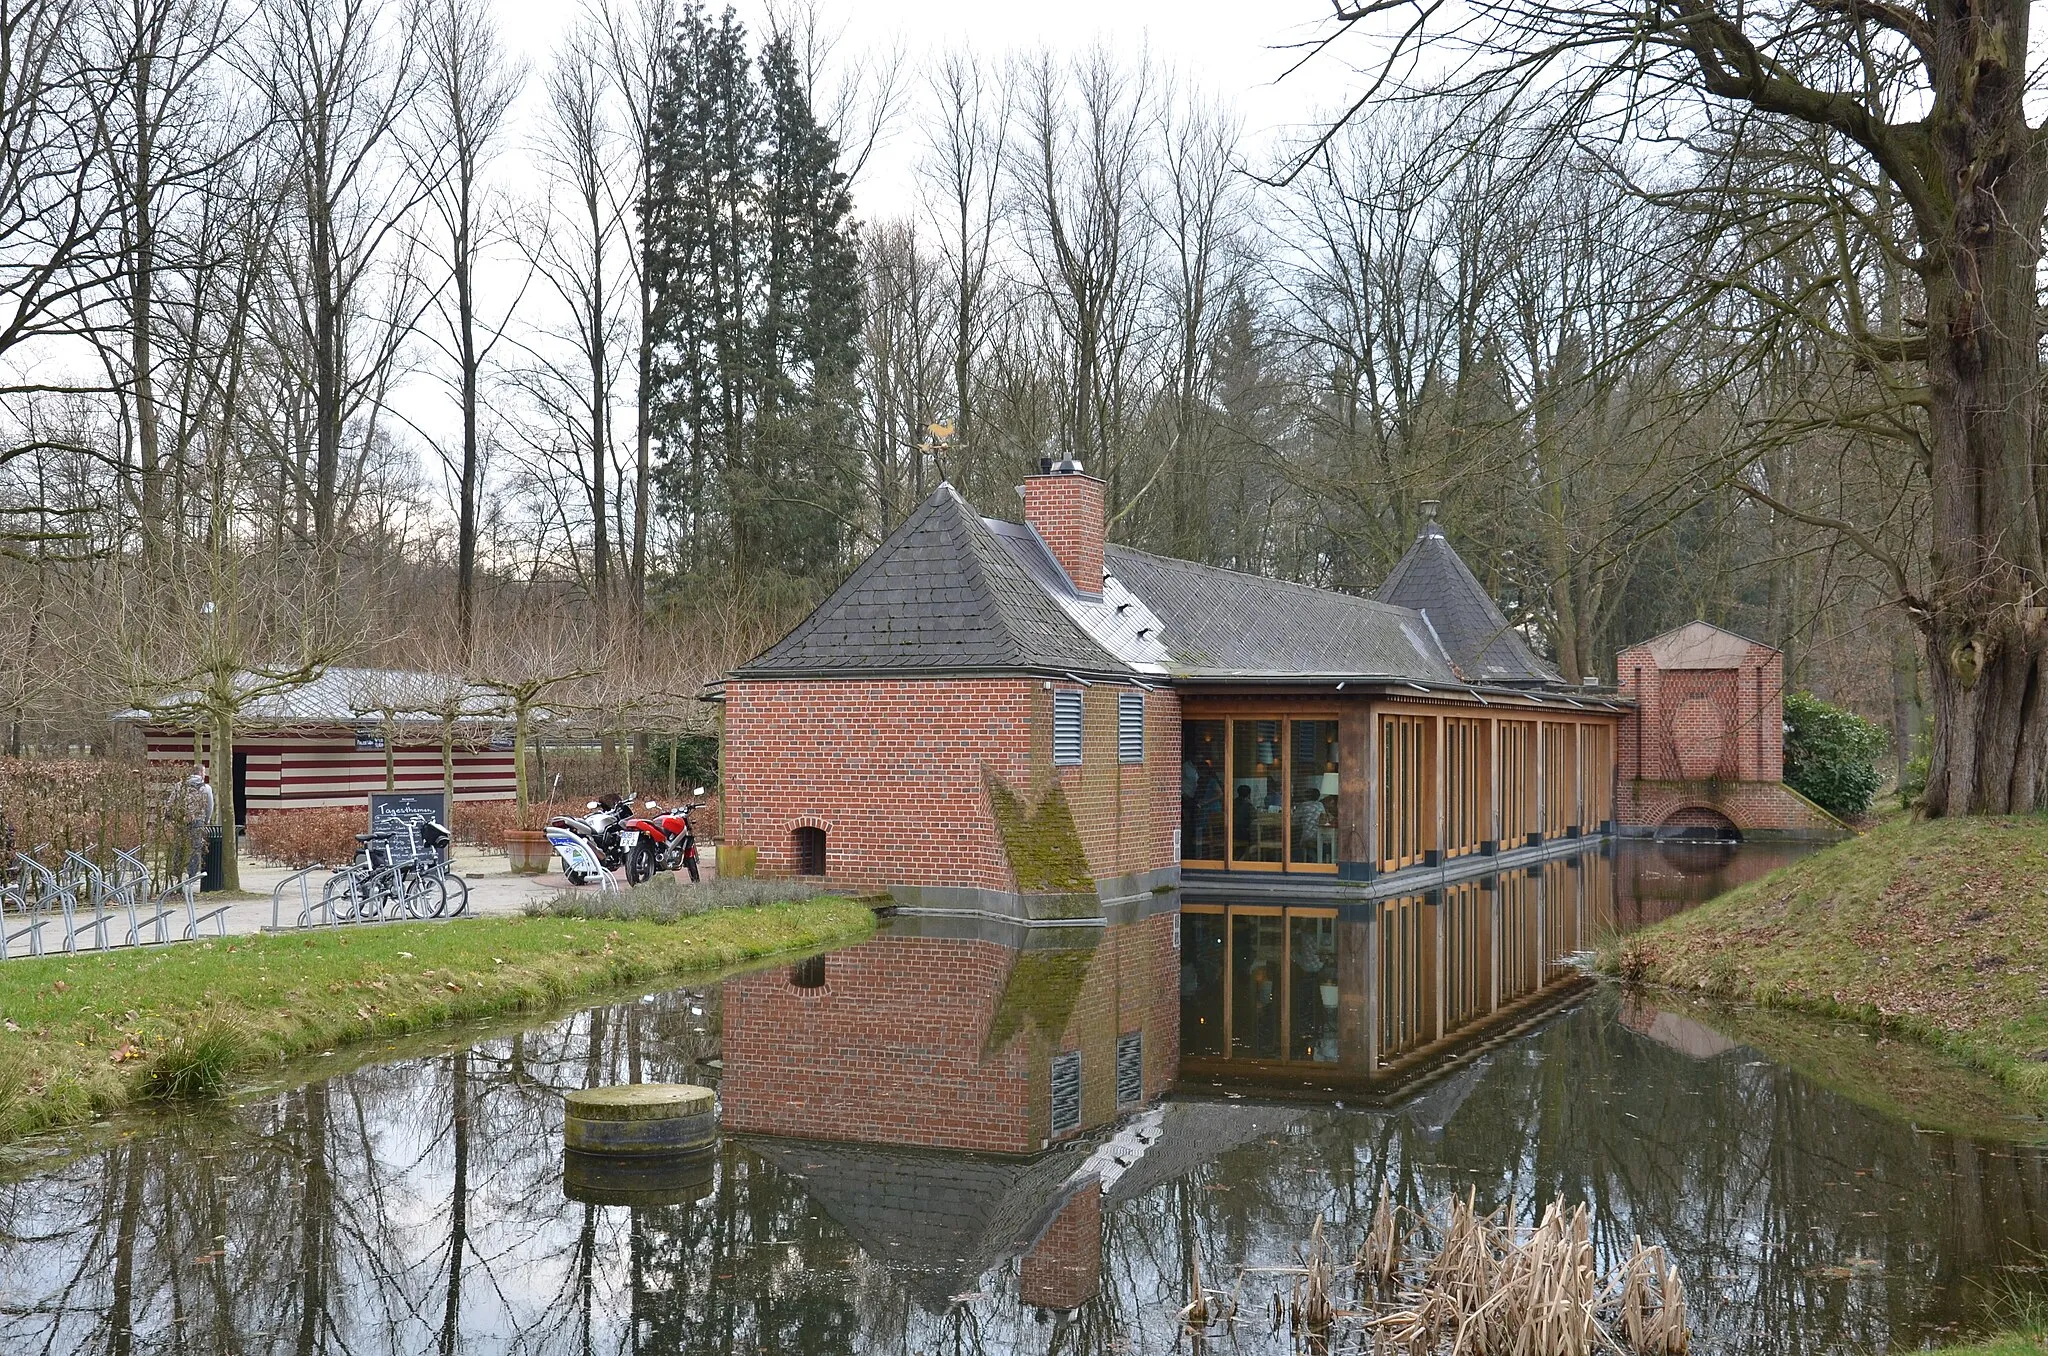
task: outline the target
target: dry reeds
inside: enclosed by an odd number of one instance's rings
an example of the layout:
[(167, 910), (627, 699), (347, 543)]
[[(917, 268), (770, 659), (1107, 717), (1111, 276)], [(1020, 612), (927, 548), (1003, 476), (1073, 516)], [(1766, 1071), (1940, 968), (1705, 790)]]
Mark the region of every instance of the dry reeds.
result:
[(1360, 1323), (1363, 1350), (1417, 1356), (1587, 1356), (1609, 1352), (1645, 1356), (1686, 1356), (1690, 1339), (1684, 1287), (1663, 1249), (1635, 1242), (1630, 1256), (1612, 1273), (1603, 1273), (1597, 1263), (1587, 1208), (1552, 1201), (1533, 1229), (1514, 1226), (1509, 1208), (1480, 1213), (1473, 1192), (1448, 1202), (1440, 1225), (1419, 1219), (1405, 1232), (1384, 1188), (1353, 1265), (1358, 1307), (1340, 1310), (1332, 1294), (1333, 1271), (1322, 1219), (1318, 1216), (1301, 1266), (1271, 1269), (1291, 1278), (1285, 1302), (1276, 1290), (1273, 1315), (1276, 1330), (1284, 1317), (1312, 1351), (1326, 1349), (1332, 1328), (1341, 1321)]

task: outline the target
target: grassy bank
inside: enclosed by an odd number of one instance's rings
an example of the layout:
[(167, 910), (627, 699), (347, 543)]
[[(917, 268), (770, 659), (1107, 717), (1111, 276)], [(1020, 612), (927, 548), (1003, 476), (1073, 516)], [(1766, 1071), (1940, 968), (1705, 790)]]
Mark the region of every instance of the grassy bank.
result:
[(2048, 979), (2036, 941), (2048, 926), (2048, 815), (1927, 821), (1893, 817), (1861, 837), (1809, 857), (1669, 921), (1611, 944), (1602, 954), (1603, 966), (1627, 978), (1866, 1022), (1932, 1046), (1990, 1072), (2037, 1107), (2048, 1103)]
[(754, 908), (713, 910), (668, 923), (545, 916), (386, 926), (300, 935), (231, 938), (151, 950), (0, 962), (0, 1138), (83, 1121), (141, 1099), (216, 1090), (241, 1073), (284, 1058), (470, 1018), (555, 1006), (576, 995), (858, 938), (874, 926), (871, 910), (853, 901), (823, 898)]
[(1945, 1347), (1932, 1352), (1927, 1356), (2048, 1356), (2048, 1345), (2044, 1345), (2043, 1336), (2018, 1333), (2011, 1333), (1988, 1338), (1982, 1341), (1960, 1346)]

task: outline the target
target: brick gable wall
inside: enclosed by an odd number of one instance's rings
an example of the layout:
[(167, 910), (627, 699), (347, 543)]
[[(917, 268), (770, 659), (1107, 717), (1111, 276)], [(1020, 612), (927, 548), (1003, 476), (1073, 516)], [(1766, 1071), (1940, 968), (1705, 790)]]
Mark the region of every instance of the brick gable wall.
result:
[(828, 879), (869, 889), (907, 882), (1012, 889), (1010, 872), (987, 802), (983, 766), (1019, 786), (1029, 781), (1035, 684), (1027, 679), (737, 680), (728, 686), (724, 751), (725, 832), (732, 841), (754, 845), (762, 873), (782, 876), (795, 872), (794, 831), (803, 825), (826, 831)]
[(1842, 827), (1783, 786), (1783, 656), (1772, 648), (1752, 642), (1737, 668), (1660, 669), (1649, 641), (1619, 652), (1617, 666), (1620, 694), (1638, 704), (1618, 728), (1616, 821), (1623, 824), (1679, 830), (1732, 827), (1746, 833), (1771, 832), (1831, 836)]
[(1137, 687), (1099, 682), (1083, 690), (1083, 764), (1074, 768), (1052, 763), (1052, 689), (1045, 680), (907, 678), (844, 680), (737, 680), (727, 686), (724, 831), (731, 842), (755, 845), (764, 874), (792, 874), (796, 869), (795, 830), (812, 826), (826, 831), (828, 879), (859, 889), (908, 884), (1014, 890), (1017, 886), (988, 802), (984, 768), (1033, 804), (1055, 783), (1066, 793), (1092, 877), (1104, 880), (1173, 866), (1178, 813), (1179, 703), (1169, 690), (1146, 692), (1146, 761), (1127, 765), (1117, 759), (1118, 696)]

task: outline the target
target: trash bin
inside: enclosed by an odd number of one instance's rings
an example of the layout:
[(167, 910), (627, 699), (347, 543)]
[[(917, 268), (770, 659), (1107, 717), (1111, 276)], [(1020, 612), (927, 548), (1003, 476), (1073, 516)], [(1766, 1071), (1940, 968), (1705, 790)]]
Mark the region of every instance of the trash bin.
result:
[(201, 891), (217, 891), (224, 888), (223, 832), (220, 825), (206, 826), (202, 862)]

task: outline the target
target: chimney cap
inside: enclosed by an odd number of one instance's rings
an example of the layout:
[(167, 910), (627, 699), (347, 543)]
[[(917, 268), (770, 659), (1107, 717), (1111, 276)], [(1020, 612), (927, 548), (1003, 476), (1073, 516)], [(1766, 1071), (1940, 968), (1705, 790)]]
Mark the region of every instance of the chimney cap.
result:
[(1070, 454), (1054, 464), (1050, 468), (1052, 474), (1069, 475), (1083, 473), (1083, 464)]

